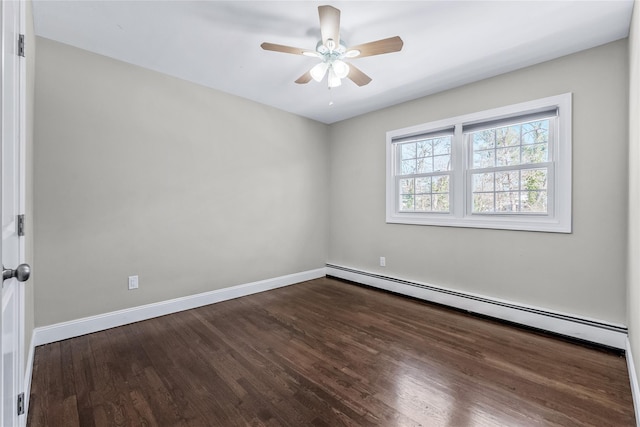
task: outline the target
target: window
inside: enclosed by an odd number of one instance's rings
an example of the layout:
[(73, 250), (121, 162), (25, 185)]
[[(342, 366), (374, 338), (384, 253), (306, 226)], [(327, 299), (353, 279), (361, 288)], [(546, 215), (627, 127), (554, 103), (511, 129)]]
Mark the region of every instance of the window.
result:
[(451, 153), (452, 133), (439, 136), (434, 135), (419, 140), (403, 142), (398, 144), (400, 174), (399, 179), (400, 202), (399, 210), (403, 212), (449, 212), (450, 201), (449, 196), (449, 188), (451, 165)]
[(396, 223), (559, 232), (571, 232), (571, 93), (453, 118), (393, 131), (387, 133), (387, 222)]
[(548, 196), (547, 185), (549, 177), (549, 145), (553, 143), (553, 126), (557, 112), (553, 110), (535, 119), (527, 118), (511, 119), (506, 123), (476, 130), (462, 130), (470, 151), (471, 213), (529, 213), (548, 214)]

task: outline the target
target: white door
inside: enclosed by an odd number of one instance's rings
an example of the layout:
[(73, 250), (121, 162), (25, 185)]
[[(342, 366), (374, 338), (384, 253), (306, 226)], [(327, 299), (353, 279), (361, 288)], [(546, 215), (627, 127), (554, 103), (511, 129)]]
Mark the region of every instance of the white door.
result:
[[(22, 1), (2, 1), (1, 11), (2, 35), (2, 70), (0, 90), (2, 96), (1, 109), (1, 149), (0, 174), (2, 243), (0, 250), (2, 265), (9, 269), (16, 269), (24, 259), (24, 250), (21, 239), (18, 234), (18, 215), (24, 207), (23, 186), (24, 179), (22, 173), (24, 127), (23, 86), (24, 66), (18, 52), (18, 42), (22, 20)], [(0, 366), (2, 402), (0, 418), (2, 427), (18, 426), (23, 419), (18, 417), (18, 394), (22, 391), (23, 359), (24, 289), (15, 277), (10, 277), (2, 283), (2, 311), (0, 319), (2, 333)], [(2, 276), (15, 276), (15, 271), (10, 270)]]

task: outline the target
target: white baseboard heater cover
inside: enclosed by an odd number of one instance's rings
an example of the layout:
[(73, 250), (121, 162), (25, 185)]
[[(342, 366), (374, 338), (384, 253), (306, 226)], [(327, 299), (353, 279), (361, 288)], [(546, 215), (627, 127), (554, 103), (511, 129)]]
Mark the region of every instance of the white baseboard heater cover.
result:
[(626, 349), (627, 327), (625, 326), (535, 307), (445, 288), (429, 284), (409, 281), (331, 264), (326, 264), (326, 276), (331, 276), (440, 304), (553, 333), (622, 350)]

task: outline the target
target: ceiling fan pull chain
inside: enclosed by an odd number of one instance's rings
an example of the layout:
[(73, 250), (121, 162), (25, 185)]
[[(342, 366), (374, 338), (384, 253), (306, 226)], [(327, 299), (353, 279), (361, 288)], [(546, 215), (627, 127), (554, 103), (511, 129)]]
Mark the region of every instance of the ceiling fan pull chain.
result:
[(334, 104), (333, 99), (331, 88), (331, 87), (328, 88), (329, 92), (329, 106), (332, 106)]

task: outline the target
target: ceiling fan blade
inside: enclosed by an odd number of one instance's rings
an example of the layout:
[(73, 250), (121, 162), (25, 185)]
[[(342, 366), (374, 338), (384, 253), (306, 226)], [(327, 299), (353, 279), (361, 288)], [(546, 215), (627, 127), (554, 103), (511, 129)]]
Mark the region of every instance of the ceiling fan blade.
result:
[(398, 36), (389, 38), (350, 47), (346, 51), (357, 50), (361, 53), (354, 58), (358, 58), (388, 53), (400, 51), (403, 46), (403, 40)]
[(331, 49), (335, 49), (339, 46), (340, 40), (340, 10), (331, 6), (327, 5), (318, 7), (321, 32), (323, 45), (327, 46), (327, 40), (332, 39), (336, 45)]
[(311, 52), (312, 55), (315, 56), (315, 52), (305, 49), (282, 45), (271, 43), (265, 42), (260, 45), (265, 50), (293, 54), (302, 55), (306, 52)]
[(372, 79), (355, 66), (349, 63), (349, 73), (347, 77), (354, 82), (357, 86), (363, 86), (369, 83)]
[(310, 71), (307, 71), (306, 73), (301, 76), (296, 80), (295, 79), (295, 83), (300, 84), (305, 84), (311, 81), (312, 79), (312, 77)]

